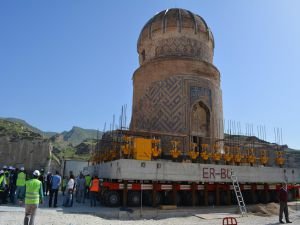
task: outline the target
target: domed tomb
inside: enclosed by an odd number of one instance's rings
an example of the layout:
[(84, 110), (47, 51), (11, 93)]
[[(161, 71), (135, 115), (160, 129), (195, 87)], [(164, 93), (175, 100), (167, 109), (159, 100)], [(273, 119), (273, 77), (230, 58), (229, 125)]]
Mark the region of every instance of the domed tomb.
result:
[(204, 20), (199, 16), (194, 14), (187, 10), (181, 9), (168, 9), (159, 13), (149, 20), (143, 28), (139, 37), (137, 47), (139, 55), (139, 59), (140, 65), (153, 59), (161, 57), (172, 56), (190, 57), (212, 63), (214, 45), (214, 41), (212, 33)]
[[(181, 140), (181, 146), (185, 150), (189, 148), (190, 140), (199, 145), (223, 138), (223, 132), (221, 128), (223, 123), (222, 96), (220, 85), (220, 74), (217, 68), (213, 64), (214, 38), (211, 31), (202, 17), (184, 9), (176, 9), (165, 10), (157, 14), (146, 23), (142, 30), (138, 39), (137, 45), (140, 67), (133, 73), (133, 100), (131, 124), (130, 125), (131, 130), (168, 133), (187, 137)], [(169, 139), (165, 138), (161, 141), (166, 145)]]

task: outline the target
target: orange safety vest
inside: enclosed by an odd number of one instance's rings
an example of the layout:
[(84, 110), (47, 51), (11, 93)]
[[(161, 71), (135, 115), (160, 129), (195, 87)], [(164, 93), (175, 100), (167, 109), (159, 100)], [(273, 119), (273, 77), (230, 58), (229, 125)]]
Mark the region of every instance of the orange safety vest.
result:
[(91, 183), (90, 190), (92, 192), (99, 192), (99, 179), (93, 179)]

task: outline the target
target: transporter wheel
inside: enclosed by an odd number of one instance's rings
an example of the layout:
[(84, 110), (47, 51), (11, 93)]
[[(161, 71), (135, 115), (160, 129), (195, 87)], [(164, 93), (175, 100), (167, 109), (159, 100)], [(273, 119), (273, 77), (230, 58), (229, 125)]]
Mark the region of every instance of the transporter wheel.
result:
[(255, 191), (253, 196), (252, 197), (252, 202), (250, 203), (254, 204), (257, 204), (258, 202), (258, 193), (259, 192)]
[[(164, 202), (166, 203), (164, 204), (174, 204), (174, 200), (172, 191), (168, 191), (165, 196)], [(175, 204), (177, 205), (181, 205), (182, 204), (182, 200), (181, 196), (179, 192), (177, 192), (176, 195), (176, 200)]]
[(261, 204), (265, 203), (265, 195), (263, 191), (261, 190), (259, 190), (255, 193), (257, 193), (258, 199), (258, 203), (263, 203)]
[(199, 206), (200, 205), (204, 205), (204, 191), (198, 191), (198, 195), (197, 193), (198, 197)]
[[(151, 191), (147, 191), (143, 192), (143, 204), (147, 206), (152, 206), (153, 204), (152, 205), (153, 200), (152, 193)], [(162, 204), (162, 196), (161, 192), (156, 192), (156, 194), (155, 205), (159, 205)]]
[(128, 192), (128, 205), (131, 206), (140, 206), (141, 202), (141, 193), (136, 191), (132, 191)]
[(293, 190), (289, 190), (291, 191), (288, 191), (288, 201), (293, 201), (294, 197), (294, 195)]
[(242, 192), (242, 193), (245, 204), (251, 204), (252, 202), (252, 195), (251, 191), (247, 190), (243, 191)]
[[(182, 204), (186, 206), (191, 206), (192, 204), (192, 192), (190, 191), (184, 191), (181, 193), (182, 199)], [(198, 199), (195, 195), (195, 202), (197, 206), (199, 204)]]
[(232, 189), (231, 194), (231, 202), (233, 205), (237, 204), (237, 201), (236, 196), (234, 191)]
[(108, 196), (109, 191), (104, 191), (101, 196), (101, 201), (103, 205), (108, 206), (108, 204), (106, 200), (107, 198), (107, 194)]
[(118, 192), (114, 191), (108, 191), (105, 196), (105, 203), (106, 205), (111, 207), (115, 207), (120, 205), (120, 196)]
[(152, 192), (148, 191), (144, 191), (143, 194), (142, 199), (143, 197), (143, 205), (150, 206), (152, 206)]
[(265, 194), (265, 203), (269, 203), (271, 201), (270, 192), (269, 190), (268, 193), (269, 194)]
[(229, 197), (227, 194), (227, 191), (220, 191), (220, 204), (223, 205), (227, 205)]
[(278, 194), (276, 190), (271, 190), (270, 193), (270, 201), (273, 202), (278, 202)]
[(210, 192), (212, 191), (208, 192), (208, 205), (216, 205), (215, 192)]

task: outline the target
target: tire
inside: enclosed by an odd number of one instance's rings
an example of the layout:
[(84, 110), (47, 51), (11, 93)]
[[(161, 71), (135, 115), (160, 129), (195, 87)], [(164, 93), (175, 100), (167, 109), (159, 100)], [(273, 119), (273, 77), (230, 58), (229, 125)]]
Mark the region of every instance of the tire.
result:
[(101, 197), (101, 202), (106, 206), (108, 206), (107, 197), (108, 193), (110, 192), (108, 191), (104, 191)]
[(227, 205), (229, 197), (227, 194), (227, 191), (220, 191), (220, 205)]
[(271, 190), (270, 193), (270, 201), (273, 202), (278, 202), (278, 194), (276, 190)]
[(242, 193), (245, 204), (251, 204), (252, 202), (252, 198), (251, 200), (252, 196), (251, 191), (247, 190), (243, 190), (245, 191), (242, 191)]
[(294, 195), (293, 190), (289, 190), (291, 191), (288, 191), (288, 201), (293, 201), (294, 199)]
[[(147, 206), (151, 206), (153, 205), (152, 203), (153, 201), (152, 196), (152, 192), (150, 191), (146, 191), (144, 192), (143, 193), (143, 204)], [(162, 196), (161, 192), (156, 192), (156, 199), (155, 203), (156, 203), (155, 205), (157, 206), (162, 204)]]
[(133, 207), (140, 206), (141, 202), (141, 193), (136, 191), (132, 191), (128, 192), (128, 205)]
[[(192, 206), (192, 192), (190, 191), (184, 191), (181, 193), (182, 199), (182, 205), (188, 206)], [(197, 201), (198, 198), (196, 198), (196, 205), (198, 204)]]
[(197, 193), (199, 205), (204, 205), (204, 191), (200, 190), (202, 191), (198, 191), (198, 195)]
[(237, 203), (237, 201), (235, 193), (232, 189), (231, 191), (231, 201), (232, 205), (236, 205)]
[(214, 205), (216, 205), (215, 192), (210, 192), (212, 191), (208, 192), (208, 204), (209, 206)]
[[(173, 193), (174, 192), (171, 191), (167, 192), (165, 199), (165, 204), (171, 205), (174, 204)], [(177, 192), (176, 195), (176, 200), (175, 204), (178, 206), (182, 204), (182, 198), (179, 192)]]
[(116, 207), (120, 205), (120, 196), (118, 192), (114, 191), (108, 191), (106, 195), (105, 196), (105, 204), (108, 206), (112, 207)]

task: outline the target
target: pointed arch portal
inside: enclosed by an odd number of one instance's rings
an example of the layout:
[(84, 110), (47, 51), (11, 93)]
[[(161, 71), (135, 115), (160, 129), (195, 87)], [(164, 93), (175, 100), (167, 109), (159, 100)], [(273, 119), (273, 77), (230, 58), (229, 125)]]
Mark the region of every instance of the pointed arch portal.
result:
[(191, 115), (191, 134), (192, 136), (203, 137), (209, 137), (210, 129), (210, 112), (207, 106), (202, 102), (198, 102), (192, 106)]

